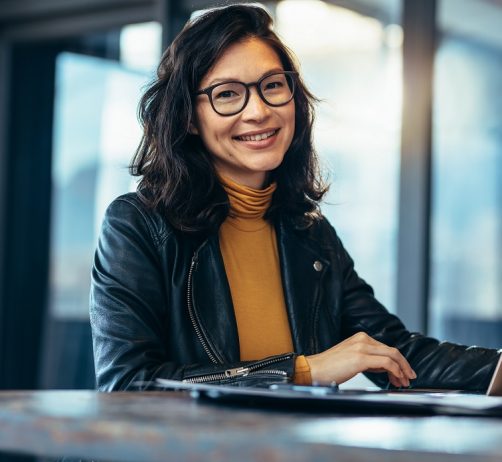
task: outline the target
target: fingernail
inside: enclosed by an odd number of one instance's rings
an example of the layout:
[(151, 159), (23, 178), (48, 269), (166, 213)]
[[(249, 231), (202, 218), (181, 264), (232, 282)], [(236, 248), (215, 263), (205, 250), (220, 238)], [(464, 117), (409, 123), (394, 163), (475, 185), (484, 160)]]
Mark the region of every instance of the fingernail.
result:
[(411, 378), (414, 379), (418, 378), (417, 377), (417, 375), (415, 371), (413, 370), (412, 369), (412, 374)]

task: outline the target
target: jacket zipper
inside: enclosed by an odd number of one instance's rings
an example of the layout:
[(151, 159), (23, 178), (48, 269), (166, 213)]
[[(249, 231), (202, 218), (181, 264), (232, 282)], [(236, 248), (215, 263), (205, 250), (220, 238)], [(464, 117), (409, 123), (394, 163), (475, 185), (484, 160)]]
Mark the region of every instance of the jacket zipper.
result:
[(262, 360), (246, 366), (228, 369), (220, 373), (209, 374), (205, 375), (190, 377), (182, 381), (186, 383), (202, 383), (227, 379), (232, 378), (237, 378), (263, 374), (277, 375), (283, 377), (288, 376), (285, 371), (277, 369), (272, 369), (264, 370), (260, 368), (291, 358), (293, 354), (289, 354)]
[(192, 284), (193, 272), (195, 268), (197, 261), (197, 252), (193, 257), (191, 263), (189, 271), (187, 287), (187, 301), (189, 316), (197, 336), (209, 358), (215, 365), (220, 363), (216, 358), (215, 354), (211, 350), (208, 342), (203, 335), (201, 330), (196, 320), (192, 300)]

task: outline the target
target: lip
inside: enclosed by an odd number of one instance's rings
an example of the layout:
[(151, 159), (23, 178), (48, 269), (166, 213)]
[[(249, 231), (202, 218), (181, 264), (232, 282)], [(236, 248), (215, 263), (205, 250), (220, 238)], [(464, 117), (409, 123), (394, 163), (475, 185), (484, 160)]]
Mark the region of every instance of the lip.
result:
[(239, 137), (248, 136), (253, 136), (265, 133), (271, 132), (273, 131), (277, 132), (281, 129), (278, 127), (272, 127), (270, 128), (264, 129), (246, 132), (245, 133), (241, 133), (232, 137), (237, 140)]
[(265, 139), (257, 141), (245, 140), (238, 139), (237, 136), (233, 138), (236, 143), (243, 147), (253, 150), (258, 150), (267, 149), (273, 146), (277, 140), (280, 129), (269, 129), (267, 130), (263, 130), (251, 132), (238, 136), (248, 136), (266, 133), (273, 131), (275, 132), (273, 135)]

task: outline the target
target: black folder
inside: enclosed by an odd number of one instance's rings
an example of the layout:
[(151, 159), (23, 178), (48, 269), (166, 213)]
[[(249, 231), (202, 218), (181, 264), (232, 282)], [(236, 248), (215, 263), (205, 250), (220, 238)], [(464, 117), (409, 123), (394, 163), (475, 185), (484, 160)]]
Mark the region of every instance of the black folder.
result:
[(161, 389), (178, 390), (187, 390), (193, 398), (210, 402), (269, 409), (275, 409), (306, 412), (321, 412), (359, 414), (400, 415), (450, 415), (502, 417), (502, 397), (490, 396), (443, 390), (394, 390), (337, 390), (329, 387), (297, 386), (290, 384), (277, 385), (272, 388), (264, 388), (203, 384), (194, 384), (157, 378), (156, 383)]

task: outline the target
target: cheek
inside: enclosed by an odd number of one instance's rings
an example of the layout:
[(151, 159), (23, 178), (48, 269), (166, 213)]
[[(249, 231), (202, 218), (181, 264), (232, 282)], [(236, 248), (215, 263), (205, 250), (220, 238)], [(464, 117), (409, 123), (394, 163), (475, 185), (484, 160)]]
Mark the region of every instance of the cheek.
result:
[(291, 107), (288, 106), (286, 111), (284, 115), (284, 118), (287, 123), (292, 130), (294, 131), (295, 125), (296, 112), (294, 103), (293, 105), (292, 103)]
[(291, 142), (294, 136), (295, 130), (296, 116), (295, 111), (295, 107), (293, 106), (291, 110), (287, 113), (286, 119), (290, 134), (290, 142)]
[(213, 144), (221, 141), (228, 136), (231, 131), (232, 125), (230, 120), (222, 120), (223, 118), (214, 113), (214, 112), (211, 108), (210, 111), (204, 110), (199, 110), (197, 111), (199, 134), (202, 140), (205, 144)]

